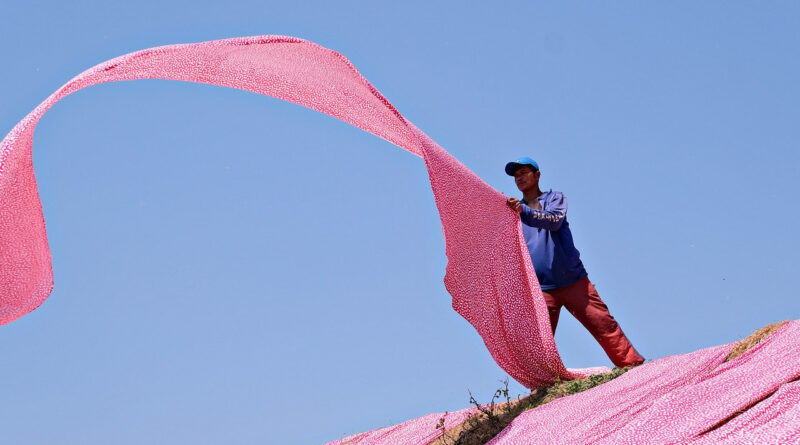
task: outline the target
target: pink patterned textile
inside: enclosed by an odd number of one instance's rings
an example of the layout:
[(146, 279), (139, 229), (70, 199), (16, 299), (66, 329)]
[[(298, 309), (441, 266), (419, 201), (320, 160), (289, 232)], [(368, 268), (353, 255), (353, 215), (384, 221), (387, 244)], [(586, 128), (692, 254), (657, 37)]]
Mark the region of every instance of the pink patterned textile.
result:
[(325, 445), (386, 445), (409, 444), (429, 444), (442, 436), (442, 430), (436, 427), (441, 418), (445, 418), (444, 429), (448, 430), (463, 423), (472, 414), (478, 410), (473, 407), (450, 413), (434, 413), (396, 425), (350, 436)]
[(647, 409), (654, 401), (698, 379), (702, 375), (723, 362), (730, 348), (726, 346), (718, 346), (687, 354), (663, 358), (638, 367), (610, 382), (577, 395), (556, 400), (536, 409), (523, 413), (499, 436), (495, 439), (496, 443), (525, 443), (532, 438), (553, 438), (554, 443), (592, 443), (602, 441), (609, 432), (623, 427), (639, 414)]
[(717, 429), (705, 434), (697, 439), (685, 443), (693, 445), (712, 445), (721, 443), (746, 445), (753, 444), (795, 444), (800, 443), (800, 382), (795, 381), (781, 386), (779, 390), (769, 397)]
[(726, 443), (795, 443), (800, 434), (799, 400), (797, 383), (788, 383), (800, 378), (800, 321), (795, 321), (784, 327), (757, 346), (736, 359), (724, 362), (731, 345), (711, 348), (684, 355), (665, 358), (643, 365), (608, 383), (579, 394), (558, 400), (520, 415), (489, 444), (497, 445), (534, 444), (623, 444)]
[(521, 232), (519, 217), (507, 208), (502, 194), (493, 189), (409, 122), (340, 54), (304, 40), (281, 36), (258, 36), (161, 47), (134, 52), (102, 63), (80, 74), (50, 96), (12, 129), (0, 144), (0, 324), (9, 323), (38, 307), (49, 295), (53, 287), (51, 260), (32, 162), (32, 138), (35, 127), (42, 115), (60, 99), (83, 88), (104, 82), (156, 78), (205, 83), (245, 90), (286, 100), (335, 117), (380, 137), (424, 159), (442, 221), (448, 259), (445, 284), (453, 299), (453, 307), (476, 328), (497, 363), (512, 377), (529, 388), (541, 387), (557, 378), (571, 378), (583, 374), (567, 371), (559, 357), (550, 329), (548, 314)]
[[(760, 344), (730, 362), (725, 362), (733, 344), (718, 346), (650, 362), (636, 368), (612, 381), (582, 393), (556, 400), (520, 415), (488, 444), (493, 445), (564, 444), (683, 444), (690, 445), (731, 444), (800, 444), (800, 321), (795, 321), (774, 333)], [(442, 414), (432, 414), (402, 424), (348, 437), (346, 442), (338, 441), (329, 445), (358, 445), (391, 444), (427, 445), (437, 438), (426, 434), (431, 433), (430, 420)]]

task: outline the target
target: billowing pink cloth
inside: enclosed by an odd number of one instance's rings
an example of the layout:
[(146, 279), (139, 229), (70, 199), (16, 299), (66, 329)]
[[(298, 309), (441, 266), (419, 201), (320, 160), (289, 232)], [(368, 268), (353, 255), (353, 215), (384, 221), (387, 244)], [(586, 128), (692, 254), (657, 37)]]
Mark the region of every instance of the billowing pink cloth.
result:
[[(734, 361), (725, 361), (733, 345), (723, 345), (657, 360), (638, 367), (612, 381), (582, 393), (559, 399), (522, 414), (489, 443), (495, 445), (562, 444), (689, 444), (693, 445), (728, 444), (781, 444), (800, 443), (800, 365), (800, 321), (794, 321)], [(403, 436), (394, 436), (395, 426), (349, 437), (347, 443), (358, 445), (398, 443), (413, 445), (427, 445), (436, 439), (424, 434), (431, 433), (430, 420), (434, 414), (403, 423)], [(418, 435), (408, 435), (410, 428), (415, 428)]]
[(79, 75), (55, 92), (11, 130), (0, 144), (0, 323), (8, 323), (38, 307), (52, 291), (51, 261), (32, 163), (32, 138), (35, 127), (41, 116), (61, 98), (85, 87), (104, 82), (152, 78), (191, 81), (241, 89), (279, 98), (328, 114), (378, 136), (424, 159), (442, 222), (448, 259), (445, 284), (453, 299), (453, 307), (477, 329), (494, 359), (512, 377), (531, 389), (551, 382), (555, 377), (570, 378), (581, 374), (568, 371), (560, 359), (551, 333), (547, 310), (522, 237), (518, 215), (507, 208), (503, 195), (490, 187), (402, 116), (342, 55), (310, 42), (284, 36), (262, 36), (159, 47), (128, 54), (100, 64)]

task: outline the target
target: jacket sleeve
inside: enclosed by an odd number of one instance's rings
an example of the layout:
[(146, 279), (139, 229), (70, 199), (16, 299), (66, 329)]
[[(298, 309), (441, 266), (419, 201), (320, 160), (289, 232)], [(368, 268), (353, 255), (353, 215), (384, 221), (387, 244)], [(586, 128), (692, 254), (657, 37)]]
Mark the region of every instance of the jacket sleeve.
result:
[(553, 193), (544, 206), (542, 210), (534, 209), (524, 203), (522, 205), (521, 219), (523, 223), (529, 226), (554, 231), (559, 230), (566, 217), (567, 209), (567, 201), (565, 196), (561, 193)]

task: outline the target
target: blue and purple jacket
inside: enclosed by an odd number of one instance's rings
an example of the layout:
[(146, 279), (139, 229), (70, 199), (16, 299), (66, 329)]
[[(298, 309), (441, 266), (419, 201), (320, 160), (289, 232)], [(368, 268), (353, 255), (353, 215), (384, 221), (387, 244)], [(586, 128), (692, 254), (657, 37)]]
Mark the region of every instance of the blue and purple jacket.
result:
[(580, 259), (580, 253), (575, 247), (567, 219), (567, 199), (562, 193), (550, 190), (542, 194), (538, 199), (541, 209), (533, 209), (523, 200), (521, 218), (523, 235), (527, 245), (538, 280), (542, 290), (550, 290), (568, 286), (588, 275)]

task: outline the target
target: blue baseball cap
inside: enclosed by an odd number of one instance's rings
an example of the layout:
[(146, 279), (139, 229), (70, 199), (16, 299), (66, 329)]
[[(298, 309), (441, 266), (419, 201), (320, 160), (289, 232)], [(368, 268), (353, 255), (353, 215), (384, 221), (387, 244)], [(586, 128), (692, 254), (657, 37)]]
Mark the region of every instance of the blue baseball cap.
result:
[(522, 157), (514, 161), (507, 163), (505, 167), (505, 172), (510, 176), (514, 176), (515, 171), (521, 167), (526, 165), (532, 167), (536, 171), (540, 170), (539, 169), (538, 163), (532, 159), (528, 157)]

